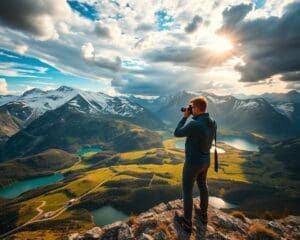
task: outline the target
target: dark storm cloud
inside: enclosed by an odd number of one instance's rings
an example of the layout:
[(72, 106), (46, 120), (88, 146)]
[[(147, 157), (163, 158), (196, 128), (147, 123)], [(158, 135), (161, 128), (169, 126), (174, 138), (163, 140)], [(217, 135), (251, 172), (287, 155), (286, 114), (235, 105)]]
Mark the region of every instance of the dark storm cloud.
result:
[(137, 32), (146, 32), (154, 30), (154, 26), (151, 24), (142, 23), (138, 25), (135, 30)]
[(201, 24), (203, 20), (202, 17), (198, 16), (200, 15), (195, 15), (191, 22), (185, 27), (185, 32), (188, 33), (193, 33), (198, 29)]
[(272, 16), (268, 18), (263, 18), (251, 20), (245, 19), (247, 13), (251, 10), (250, 5), (240, 5), (227, 9), (223, 12), (224, 24), (218, 32), (222, 34), (228, 34), (234, 41), (237, 49), (240, 53), (245, 65), (236, 66), (236, 70), (241, 73), (241, 77), (240, 81), (245, 82), (255, 82), (269, 78), (276, 74), (283, 74), (282, 80), (289, 81), (296, 81), (294, 72), (300, 72), (300, 2), (294, 2), (285, 7), (282, 17), (276, 17)]
[(107, 69), (113, 72), (117, 72), (121, 70), (121, 59), (118, 57), (117, 57), (113, 60), (101, 57), (94, 57), (92, 58), (84, 59), (88, 64), (96, 66), (102, 69)]
[(252, 4), (239, 4), (241, 5), (234, 6), (230, 8), (226, 8), (223, 12), (223, 21), (225, 25), (226, 26), (230, 26), (228, 27), (234, 26), (244, 19), (246, 15), (250, 12), (252, 8)]
[(196, 69), (182, 69), (174, 71), (170, 71), (168, 67), (164, 67), (160, 64), (147, 66), (143, 69), (135, 70), (132, 69), (119, 75), (114, 77), (111, 84), (118, 92), (123, 93), (129, 94), (152, 95), (163, 95), (168, 94), (171, 92), (177, 92), (183, 89), (198, 89), (209, 88), (211, 83), (208, 81), (203, 81), (204, 77), (200, 75)]
[(58, 17), (62, 17), (70, 13), (70, 9), (64, 1), (60, 2), (49, 0), (42, 0), (38, 1), (34, 0), (0, 0), (0, 20), (3, 24), (16, 29), (25, 31), (29, 32), (38, 37), (46, 39), (51, 37), (55, 31), (54, 26), (55, 23), (54, 18)]
[(210, 50), (206, 48), (202, 47), (193, 48), (187, 46), (185, 47), (167, 47), (163, 49), (153, 50), (144, 54), (144, 57), (150, 61), (155, 62), (170, 62), (175, 64), (182, 65), (190, 66), (200, 68), (207, 68), (223, 64), (232, 56), (232, 52), (229, 51), (222, 54), (218, 53), (214, 53)]
[(281, 79), (281, 80), (286, 81), (299, 81), (299, 85), (300, 83), (300, 71), (296, 72), (289, 72), (282, 74)]
[(288, 82), (288, 85), (287, 83), (286, 89), (292, 89), (300, 91), (300, 81), (296, 81), (298, 82)]
[(112, 38), (110, 31), (111, 30), (107, 27), (102, 24), (104, 23), (97, 22), (95, 25), (94, 31), (97, 36), (101, 38), (105, 38), (109, 39)]

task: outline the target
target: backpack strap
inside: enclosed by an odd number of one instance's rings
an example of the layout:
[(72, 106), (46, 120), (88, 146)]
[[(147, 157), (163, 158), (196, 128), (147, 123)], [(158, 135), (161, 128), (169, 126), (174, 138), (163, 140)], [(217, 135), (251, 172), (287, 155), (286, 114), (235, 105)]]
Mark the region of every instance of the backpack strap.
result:
[(215, 132), (214, 136), (215, 144), (214, 159), (214, 168), (215, 172), (218, 172), (218, 160), (217, 145), (217, 128), (216, 123), (214, 120), (215, 126)]

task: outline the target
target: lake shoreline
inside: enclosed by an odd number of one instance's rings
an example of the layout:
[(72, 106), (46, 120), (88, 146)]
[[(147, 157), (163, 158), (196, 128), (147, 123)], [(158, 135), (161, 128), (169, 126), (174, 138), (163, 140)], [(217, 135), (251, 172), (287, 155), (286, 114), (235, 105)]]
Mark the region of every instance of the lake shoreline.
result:
[[(28, 178), (24, 179), (20, 181), (19, 180), (15, 182), (0, 189), (0, 197), (2, 198), (9, 199), (13, 199), (18, 197), (25, 192), (41, 187), (44, 187), (53, 183), (60, 181), (66, 177), (63, 174), (57, 173), (54, 174), (48, 174), (43, 176)], [(12, 188), (18, 188), (16, 187), (22, 188), (18, 191), (17, 191)], [(47, 182), (40, 184), (41, 182), (46, 180), (50, 180)], [(36, 184), (36, 186), (30, 187), (30, 181), (32, 185)], [(6, 196), (10, 196), (11, 197), (6, 197)]]

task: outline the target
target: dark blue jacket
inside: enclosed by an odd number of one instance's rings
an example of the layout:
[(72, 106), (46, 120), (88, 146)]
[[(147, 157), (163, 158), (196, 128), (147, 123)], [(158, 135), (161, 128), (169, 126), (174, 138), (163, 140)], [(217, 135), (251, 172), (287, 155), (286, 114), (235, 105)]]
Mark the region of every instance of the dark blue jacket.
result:
[(179, 122), (174, 132), (174, 137), (186, 137), (185, 147), (186, 161), (192, 164), (200, 164), (210, 162), (210, 149), (217, 129), (217, 125), (215, 120), (209, 116), (209, 113), (204, 113), (197, 116), (192, 117), (191, 121), (185, 125), (187, 118), (183, 117)]

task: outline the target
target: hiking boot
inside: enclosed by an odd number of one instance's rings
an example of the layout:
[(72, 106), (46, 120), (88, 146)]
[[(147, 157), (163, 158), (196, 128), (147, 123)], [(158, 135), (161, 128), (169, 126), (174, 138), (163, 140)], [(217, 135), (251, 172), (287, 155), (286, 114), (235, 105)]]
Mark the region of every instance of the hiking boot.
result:
[(207, 212), (203, 212), (200, 208), (195, 208), (195, 212), (199, 217), (199, 218), (203, 225), (206, 225), (208, 222), (208, 217)]
[(189, 235), (192, 231), (192, 222), (185, 219), (184, 216), (180, 215), (179, 214), (176, 210), (174, 220), (178, 222), (178, 223), (184, 231), (188, 233)]

